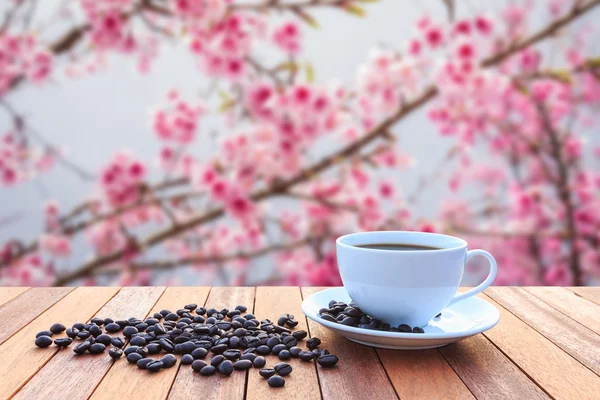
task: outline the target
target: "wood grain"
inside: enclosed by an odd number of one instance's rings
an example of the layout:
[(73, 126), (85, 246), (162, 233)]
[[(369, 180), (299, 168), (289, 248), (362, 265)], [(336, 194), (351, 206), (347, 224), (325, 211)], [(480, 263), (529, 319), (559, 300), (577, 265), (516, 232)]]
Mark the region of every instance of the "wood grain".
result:
[(597, 399), (600, 392), (600, 378), (587, 368), (493, 300), (482, 296), (487, 301), (497, 307), (501, 315), (499, 325), (483, 334), (540, 386), (554, 398)]
[(600, 305), (600, 287), (568, 287), (567, 289), (576, 293), (576, 294), (593, 302), (596, 304)]
[[(25, 399), (44, 398), (51, 399), (64, 398), (72, 400), (77, 399), (87, 399), (92, 393), (107, 372), (115, 362), (107, 354), (93, 355), (89, 354), (77, 355), (70, 348), (59, 352), (16, 394), (15, 399)], [(128, 287), (123, 289), (99, 310), (94, 310), (94, 315), (101, 318), (126, 319), (133, 316), (143, 318), (163, 292), (165, 288), (142, 288)], [(96, 295), (89, 288), (80, 288), (88, 293), (88, 298), (92, 298)], [(89, 321), (91, 314), (79, 320), (83, 321)], [(124, 358), (115, 363), (126, 363)]]
[(530, 293), (544, 302), (550, 305), (554, 308), (600, 335), (600, 306), (586, 299), (579, 296), (573, 292), (561, 287), (524, 287), (523, 289)]
[[(36, 333), (49, 328), (53, 323), (60, 322), (66, 326), (70, 326), (79, 321), (86, 321), (92, 316), (109, 300), (118, 292), (118, 288), (110, 287), (97, 287), (93, 288), (78, 288), (74, 290), (14, 335), (0, 346), (0, 400), (11, 396), (17, 391), (51, 359), (58, 351), (55, 346), (44, 349), (37, 348), (34, 343)], [(70, 353), (70, 349), (60, 350), (60, 353)]]
[(474, 399), (473, 395), (436, 349), (411, 351), (376, 349), (381, 361), (396, 391), (401, 399), (421, 399), (425, 400), (436, 399)]
[[(180, 364), (155, 374), (139, 369), (135, 366), (128, 363), (124, 360), (120, 360), (111, 368), (93, 394), (90, 399), (114, 399), (118, 398), (151, 400), (156, 399), (166, 399), (169, 391), (177, 373)], [(204, 304), (210, 291), (210, 287), (168, 287), (149, 314), (153, 314), (163, 309), (175, 311), (190, 303)], [(151, 357), (158, 359), (166, 354), (162, 353)], [(192, 370), (189, 366), (182, 367)]]
[[(4, 342), (24, 326), (37, 317), (73, 290), (73, 288), (62, 287), (58, 288), (34, 288), (27, 291), (21, 296), (17, 296), (0, 307), (0, 345)], [(50, 325), (39, 328), (40, 331), (49, 329)]]
[(29, 289), (29, 287), (0, 287), (0, 306), (11, 300)]
[[(303, 399), (308, 400), (321, 398), (318, 379), (314, 362), (305, 362), (298, 359), (292, 359), (286, 362), (293, 367), (293, 373), (285, 378), (285, 391), (278, 388), (271, 388), (255, 369), (249, 371), (246, 399), (251, 400), (276, 399)], [(282, 314), (287, 313), (293, 314), (299, 323), (295, 330), (308, 330), (306, 319), (301, 309), (302, 296), (299, 287), (257, 287), (254, 312), (261, 319), (267, 318), (275, 322)], [(281, 361), (275, 356), (267, 356), (267, 367), (271, 367)], [(306, 349), (304, 342), (299, 342), (299, 347)]]
[[(202, 377), (188, 366), (182, 366), (178, 372), (168, 397), (170, 399), (185, 399), (196, 398), (200, 394), (203, 399), (243, 399), (244, 397), (246, 378), (247, 372), (235, 371), (231, 376), (226, 377), (218, 373), (209, 377)], [(248, 306), (248, 312), (253, 310), (255, 288), (251, 287), (213, 287), (205, 305), (209, 308), (213, 308), (220, 309), (225, 308), (232, 309), (241, 304)], [(211, 358), (209, 354), (207, 361)]]
[[(340, 360), (335, 368), (325, 369), (318, 366), (317, 370), (321, 386), (322, 395), (324, 399), (340, 399), (345, 398), (352, 399), (356, 398), (367, 399), (396, 399), (397, 395), (374, 349), (366, 346), (360, 345), (335, 334), (314, 321), (310, 320), (308, 322), (311, 337), (320, 337), (322, 341), (321, 348), (327, 349), (332, 353), (338, 355)], [(309, 288), (305, 286), (302, 290), (303, 298), (324, 289), (315, 287)]]
[(439, 348), (439, 351), (464, 382), (477, 399), (545, 399), (549, 398), (543, 391), (522, 372), (489, 341), (481, 335), (477, 335), (465, 340)]
[(600, 375), (600, 336), (563, 314), (541, 300), (520, 288), (514, 287), (495, 287), (486, 289), (486, 294), (492, 298), (530, 326), (596, 373)]

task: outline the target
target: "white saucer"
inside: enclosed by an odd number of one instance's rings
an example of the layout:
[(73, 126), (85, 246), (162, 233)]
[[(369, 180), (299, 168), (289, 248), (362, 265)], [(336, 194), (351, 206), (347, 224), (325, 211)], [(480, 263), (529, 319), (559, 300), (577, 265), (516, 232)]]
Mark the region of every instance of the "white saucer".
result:
[(424, 328), (425, 333), (411, 333), (389, 332), (363, 329), (344, 325), (327, 321), (320, 318), (318, 313), (321, 308), (328, 308), (328, 304), (331, 300), (342, 301), (348, 303), (352, 301), (343, 286), (320, 291), (306, 298), (302, 303), (302, 310), (307, 317), (335, 332), (357, 343), (375, 347), (391, 349), (425, 349), (439, 347), (465, 339), (494, 327), (499, 321), (500, 313), (494, 306), (479, 298), (472, 297), (459, 302), (443, 310), (441, 317), (435, 318)]

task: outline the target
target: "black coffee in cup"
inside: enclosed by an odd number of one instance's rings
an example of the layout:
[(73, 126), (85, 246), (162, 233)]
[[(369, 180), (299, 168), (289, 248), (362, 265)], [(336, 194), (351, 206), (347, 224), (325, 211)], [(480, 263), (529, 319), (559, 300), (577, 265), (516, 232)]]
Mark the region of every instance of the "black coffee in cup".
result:
[(397, 251), (414, 251), (435, 250), (439, 250), (442, 248), (419, 245), (410, 244), (392, 243), (379, 243), (375, 244), (356, 245), (355, 247), (370, 249), (384, 250)]

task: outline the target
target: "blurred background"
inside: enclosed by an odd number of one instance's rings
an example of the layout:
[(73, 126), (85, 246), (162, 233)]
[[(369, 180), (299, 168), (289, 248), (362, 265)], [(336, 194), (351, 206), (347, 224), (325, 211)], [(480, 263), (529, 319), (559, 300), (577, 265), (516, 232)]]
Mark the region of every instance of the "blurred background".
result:
[[(0, 62), (1, 101), (0, 192), (1, 285), (143, 284), (238, 285), (274, 284), (339, 285), (334, 246), (336, 236), (356, 231), (398, 229), (446, 233), (467, 238), (470, 248), (481, 247), (493, 253), (500, 263), (497, 284), (532, 285), (594, 285), (600, 273), (599, 233), (600, 147), (596, 126), (600, 96), (599, 38), (591, 23), (600, 16), (596, 1), (341, 1), (47, 0), (10, 0), (2, 6)], [(488, 268), (475, 263), (467, 268), (463, 284), (477, 284)]]

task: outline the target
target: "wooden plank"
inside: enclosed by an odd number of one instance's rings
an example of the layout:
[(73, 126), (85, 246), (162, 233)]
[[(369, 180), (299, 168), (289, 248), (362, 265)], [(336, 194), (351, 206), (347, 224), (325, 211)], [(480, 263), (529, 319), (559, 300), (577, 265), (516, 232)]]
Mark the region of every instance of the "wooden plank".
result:
[(588, 300), (577, 295), (573, 292), (561, 287), (525, 287), (523, 289), (571, 318), (600, 335), (600, 306)]
[[(286, 377), (285, 390), (269, 387), (264, 378), (259, 375), (258, 371), (253, 369), (249, 371), (246, 399), (251, 400), (278, 399), (296, 399), (301, 400), (320, 399), (321, 397), (315, 365), (313, 362), (305, 362), (299, 359), (292, 359), (286, 362), (293, 367), (293, 373)], [(256, 316), (262, 319), (267, 318), (275, 322), (283, 313), (289, 313), (294, 315), (299, 323), (295, 330), (308, 330), (306, 318), (301, 309), (302, 296), (298, 287), (257, 287), (254, 310)], [(271, 367), (281, 361), (275, 356), (268, 356), (266, 366)], [(304, 342), (300, 342), (299, 347), (305, 348)]]
[[(17, 296), (0, 307), (0, 344), (4, 343), (10, 337), (61, 299), (74, 289), (70, 287), (59, 287), (55, 288), (34, 288), (26, 292), (21, 296)], [(51, 325), (40, 327), (40, 330), (47, 330)]]
[[(338, 356), (340, 360), (335, 368), (327, 369), (316, 367), (320, 382), (323, 399), (357, 398), (366, 399), (390, 399), (398, 397), (374, 349), (370, 347), (355, 343), (335, 334), (314, 321), (309, 320), (308, 324), (311, 337), (319, 337), (322, 341), (321, 348), (326, 349)], [(302, 287), (303, 298), (326, 288), (310, 287)]]
[(0, 287), (0, 306), (11, 300), (29, 289), (29, 287)]
[(600, 392), (600, 378), (587, 368), (562, 350), (539, 333), (489, 297), (480, 295), (487, 301), (497, 307), (501, 314), (500, 322), (495, 328), (483, 333), (495, 345), (533, 380), (554, 398), (597, 399)]
[[(60, 322), (68, 327), (79, 321), (86, 321), (93, 315), (109, 300), (118, 292), (118, 288), (112, 287), (95, 287), (93, 288), (78, 288), (74, 290), (14, 335), (0, 346), (0, 376), (2, 380), (0, 387), (0, 399), (8, 398), (17, 391), (41, 368), (59, 351), (56, 346), (44, 349), (37, 348), (34, 343), (36, 333), (49, 328), (53, 323)], [(72, 352), (67, 349), (61, 352)]]
[[(139, 369), (123, 360), (116, 363), (106, 375), (91, 397), (93, 399), (112, 399), (121, 398), (130, 399), (141, 398), (145, 400), (158, 399), (166, 399), (179, 367), (179, 363), (175, 367), (161, 371), (160, 373), (154, 374)], [(163, 309), (175, 311), (190, 303), (204, 304), (210, 291), (210, 287), (169, 287), (149, 313), (153, 314)], [(166, 353), (161, 353), (151, 357), (159, 360)], [(183, 367), (192, 370), (188, 365)]]
[[(170, 399), (185, 399), (196, 398), (200, 393), (203, 399), (243, 399), (244, 395), (247, 372), (234, 371), (232, 375), (228, 377), (218, 374), (208, 377), (202, 377), (188, 366), (184, 366), (179, 369), (168, 397)], [(253, 310), (255, 288), (251, 287), (213, 287), (207, 300), (206, 304), (207, 308), (214, 308), (219, 309), (226, 308), (231, 309), (240, 304), (247, 306), (249, 312)], [(207, 356), (208, 361), (211, 356)]]
[[(51, 398), (87, 399), (92, 393), (107, 372), (115, 362), (106, 353), (98, 355), (77, 355), (70, 349), (61, 351), (40, 370), (16, 395), (15, 399)], [(126, 319), (133, 316), (143, 318), (163, 292), (164, 288), (125, 287), (98, 311), (93, 315), (101, 318)], [(91, 319), (91, 315), (80, 320), (87, 321)], [(123, 358), (116, 363), (126, 363)], [(77, 290), (89, 290), (89, 288), (81, 288)]]
[(392, 383), (401, 399), (421, 399), (425, 400), (434, 399), (475, 399), (470, 391), (437, 350), (413, 350), (409, 351), (376, 349), (381, 361)]
[(545, 399), (549, 398), (543, 391), (522, 372), (489, 341), (480, 334), (460, 342), (439, 348), (439, 351), (464, 382), (477, 399)]
[(559, 312), (541, 300), (520, 288), (514, 287), (495, 287), (486, 289), (486, 294), (492, 298), (530, 326), (600, 376), (600, 336), (563, 314)]
[(596, 304), (600, 305), (600, 287), (568, 287), (567, 289), (575, 293), (580, 296), (589, 300)]

